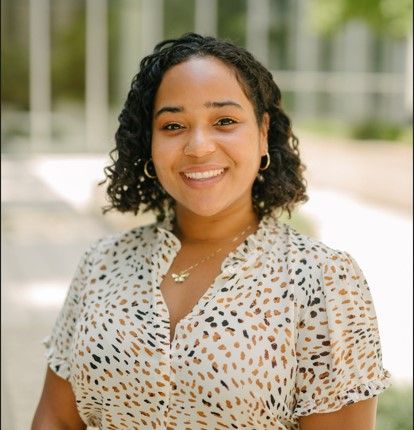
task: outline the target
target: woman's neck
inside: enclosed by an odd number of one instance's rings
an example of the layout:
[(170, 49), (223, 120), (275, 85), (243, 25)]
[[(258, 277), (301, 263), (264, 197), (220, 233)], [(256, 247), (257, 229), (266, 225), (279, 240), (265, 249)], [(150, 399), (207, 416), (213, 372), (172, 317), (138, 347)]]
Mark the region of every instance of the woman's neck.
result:
[(181, 242), (194, 243), (215, 243), (228, 240), (239, 234), (249, 226), (249, 234), (256, 230), (259, 221), (257, 216), (252, 207), (244, 207), (233, 209), (228, 209), (219, 214), (208, 217), (200, 216), (189, 211), (177, 204), (176, 213), (176, 225), (174, 228), (174, 232)]

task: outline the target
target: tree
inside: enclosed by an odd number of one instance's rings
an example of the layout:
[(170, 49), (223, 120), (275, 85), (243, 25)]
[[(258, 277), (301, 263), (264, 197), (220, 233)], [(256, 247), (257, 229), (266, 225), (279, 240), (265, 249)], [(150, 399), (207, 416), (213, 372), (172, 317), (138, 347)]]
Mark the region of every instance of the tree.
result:
[(395, 38), (404, 38), (412, 32), (412, 13), (413, 9), (412, 0), (311, 0), (311, 20), (313, 25), (316, 30), (325, 35), (334, 33), (339, 30), (348, 22), (352, 20), (359, 20), (364, 22), (375, 32)]
[(376, 33), (397, 39), (406, 39), (406, 61), (405, 84), (405, 105), (408, 119), (412, 123), (413, 109), (413, 83), (412, 79), (413, 71), (413, 58), (412, 54), (413, 44), (413, 7), (412, 0), (311, 0), (310, 18), (313, 26), (320, 34), (327, 35), (335, 33), (343, 28), (349, 21), (360, 20), (370, 27)]

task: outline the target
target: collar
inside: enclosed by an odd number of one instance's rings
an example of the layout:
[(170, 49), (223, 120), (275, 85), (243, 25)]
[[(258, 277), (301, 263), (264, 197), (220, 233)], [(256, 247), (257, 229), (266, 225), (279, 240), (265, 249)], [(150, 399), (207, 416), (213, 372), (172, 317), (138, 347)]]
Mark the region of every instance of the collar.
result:
[[(247, 236), (243, 242), (239, 244), (237, 248), (230, 252), (223, 262), (222, 269), (223, 271), (238, 262), (244, 262), (253, 257), (255, 258), (265, 252), (274, 245), (275, 237), (279, 236), (280, 224), (277, 219), (277, 213), (273, 212), (268, 215), (263, 216), (259, 223), (258, 227), (256, 231)], [(181, 242), (172, 231), (174, 226), (175, 212), (168, 216), (161, 222), (155, 224), (158, 235), (158, 243), (162, 242), (167, 244), (177, 252), (181, 247)]]

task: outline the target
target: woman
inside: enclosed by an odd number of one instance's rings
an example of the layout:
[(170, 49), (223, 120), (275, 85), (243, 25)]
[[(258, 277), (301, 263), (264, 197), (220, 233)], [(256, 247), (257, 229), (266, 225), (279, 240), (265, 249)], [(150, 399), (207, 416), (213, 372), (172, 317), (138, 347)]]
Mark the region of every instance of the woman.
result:
[(159, 222), (98, 240), (83, 256), (51, 336), (46, 340), (49, 368), (32, 429), (84, 429), (86, 424), (105, 429), (229, 429), (374, 430), (377, 395), (389, 385), (390, 374), (382, 367), (381, 349), (374, 307), (364, 276), (351, 256), (305, 236), (277, 221), (278, 213), (306, 200), (303, 170), (289, 119), (281, 108), (281, 94), (270, 73), (245, 50), (225, 41), (189, 33), (178, 39), (161, 42), (142, 62), (119, 119), (113, 166), (106, 168), (110, 209), (124, 211), (153, 210)]

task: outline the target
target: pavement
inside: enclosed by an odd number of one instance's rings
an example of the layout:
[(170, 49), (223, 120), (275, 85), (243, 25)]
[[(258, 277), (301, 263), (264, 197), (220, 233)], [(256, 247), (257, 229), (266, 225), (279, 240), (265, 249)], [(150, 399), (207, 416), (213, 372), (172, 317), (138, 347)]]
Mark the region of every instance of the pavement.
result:
[(26, 430), (30, 428), (30, 423), (41, 392), (47, 362), (43, 357), (43, 348), (40, 343), (50, 330), (82, 250), (92, 241), (110, 230), (93, 217), (80, 213), (63, 200), (35, 174), (32, 160), (11, 160), (3, 156), (2, 163), (2, 327), (2, 414), (1, 428), (5, 430)]
[[(126, 214), (113, 214), (101, 215), (100, 208), (104, 202), (104, 188), (97, 189), (96, 184), (102, 177), (102, 167), (107, 163), (107, 157), (99, 154), (81, 155), (63, 155), (47, 154), (26, 158), (2, 154), (2, 362), (2, 410), (1, 429), (6, 430), (28, 430), (41, 392), (46, 366), (41, 340), (49, 334), (82, 251), (94, 240), (104, 235), (150, 221), (152, 216), (138, 217)], [(309, 135), (301, 151), (303, 160), (307, 163), (310, 200), (299, 211), (314, 224), (317, 237), (332, 247), (345, 250), (356, 258), (368, 279), (378, 315), (385, 367), (392, 373), (396, 383), (412, 383), (412, 195), (412, 168), (411, 147), (385, 144), (361, 147), (345, 142), (321, 142)]]
[(394, 143), (383, 141), (367, 141), (361, 142), (343, 138), (335, 138), (323, 137), (299, 131), (300, 149), (301, 157), (307, 167), (305, 174), (312, 188), (321, 189), (331, 189), (337, 192), (351, 195), (368, 205), (378, 206), (411, 217), (413, 206), (413, 154), (411, 145)]

